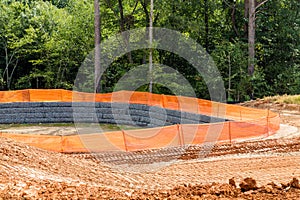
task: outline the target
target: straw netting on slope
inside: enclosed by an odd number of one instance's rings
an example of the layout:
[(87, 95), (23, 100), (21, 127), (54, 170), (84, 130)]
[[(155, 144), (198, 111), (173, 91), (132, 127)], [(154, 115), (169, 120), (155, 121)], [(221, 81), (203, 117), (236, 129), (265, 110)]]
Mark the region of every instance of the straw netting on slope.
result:
[[(104, 94), (97, 94), (67, 91), (58, 89), (52, 90), (24, 90), (0, 92), (0, 123), (5, 123), (4, 119), (12, 119), (14, 124), (20, 122), (19, 120), (23, 115), (24, 123), (34, 123), (73, 122), (73, 117), (76, 117), (76, 112), (81, 111), (78, 115), (82, 117), (80, 122), (98, 122), (119, 123), (114, 121), (114, 115), (110, 114), (105, 114), (104, 110), (96, 110), (96, 117), (98, 121), (93, 118), (89, 119), (90, 111), (84, 111), (85, 107), (80, 108), (80, 104), (95, 102), (90, 106), (104, 105), (119, 106), (120, 112), (116, 114), (123, 119), (125, 124), (128, 122), (133, 121), (136, 125), (155, 128), (132, 130), (124, 130), (111, 132), (101, 133), (94, 132), (89, 134), (68, 136), (57, 136), (35, 135), (1, 133), (2, 137), (11, 138), (18, 141), (47, 150), (59, 152), (90, 152), (113, 151), (117, 150), (126, 151), (131, 151), (158, 148), (184, 146), (189, 144), (220, 143), (233, 142), (240, 139), (259, 137), (265, 137), (274, 133), (279, 129), (280, 121), (278, 114), (270, 111), (225, 104), (216, 102), (189, 97), (152, 94), (145, 92), (140, 92), (122, 91)], [(122, 111), (123, 107), (127, 105), (129, 109), (126, 116)], [(106, 117), (109, 121), (100, 121)], [(32, 122), (29, 120), (31, 115)], [(162, 125), (162, 127), (154, 127), (157, 126)]]

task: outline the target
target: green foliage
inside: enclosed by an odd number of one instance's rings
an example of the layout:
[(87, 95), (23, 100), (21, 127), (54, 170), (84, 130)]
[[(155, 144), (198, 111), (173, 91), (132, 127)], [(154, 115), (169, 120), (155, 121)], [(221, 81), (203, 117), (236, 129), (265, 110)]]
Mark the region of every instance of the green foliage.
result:
[(247, 57), (246, 50), (247, 46), (243, 42), (237, 41), (232, 42), (224, 41), (217, 46), (215, 50), (211, 54), (223, 78), (224, 83), (227, 90), (227, 95), (228, 101), (238, 101), (245, 100), (250, 98), (250, 91), (251, 87), (250, 80), (247, 74)]
[[(154, 26), (169, 28), (182, 32), (186, 36), (194, 39), (211, 54), (222, 76), (226, 90), (228, 101), (241, 101), (268, 95), (281, 94), (300, 94), (300, 33), (300, 18), (299, 14), (300, 4), (299, 0), (270, 0), (259, 9), (256, 16), (256, 62), (254, 75), (250, 78), (247, 72), (248, 50), (244, 25), (247, 21), (244, 17), (244, 1), (224, 0), (171, 1), (157, 0), (154, 6)], [(94, 49), (94, 30), (93, 1), (81, 0), (0, 0), (0, 89), (43, 88), (60, 88), (71, 89), (78, 70), (85, 58)], [(101, 34), (103, 40), (125, 30), (149, 26), (149, 1), (139, 0), (127, 0), (121, 1), (123, 10), (123, 22), (120, 12), (120, 5), (118, 0), (103, 0), (100, 5), (101, 15)], [(148, 63), (149, 49), (142, 49), (121, 57), (114, 61), (105, 72), (101, 80), (101, 87), (103, 92), (110, 92), (114, 90), (117, 83), (125, 74), (136, 67)], [(210, 98), (207, 87), (201, 75), (185, 60), (179, 56), (162, 50), (154, 50), (154, 61), (170, 67), (176, 70), (190, 83), (198, 97), (205, 98)], [(156, 82), (154, 86), (154, 93), (175, 93), (169, 87), (176, 88), (180, 93), (184, 90), (179, 84), (173, 83), (166, 86)], [(155, 72), (156, 77), (167, 80), (175, 79), (176, 74), (164, 74), (159, 67)], [(138, 91), (148, 91), (148, 85), (138, 85), (138, 81), (127, 84), (136, 85)], [(91, 78), (88, 82), (81, 81), (86, 88), (91, 88), (92, 83)], [(127, 39), (134, 39), (129, 36)], [(123, 42), (127, 42), (125, 37)]]

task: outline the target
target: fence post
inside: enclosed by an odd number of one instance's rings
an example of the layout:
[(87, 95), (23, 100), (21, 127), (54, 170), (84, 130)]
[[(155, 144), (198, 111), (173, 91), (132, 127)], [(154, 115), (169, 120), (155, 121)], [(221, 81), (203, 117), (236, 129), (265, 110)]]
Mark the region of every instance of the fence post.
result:
[(64, 153), (63, 141), (63, 137), (64, 136), (60, 135), (60, 142), (61, 148), (60, 149), (61, 153)]
[(180, 127), (180, 131), (182, 139), (183, 146), (184, 144), (185, 146), (184, 133), (182, 129), (182, 125), (178, 126)]
[(269, 123), (270, 125), (269, 118), (269, 114), (270, 108), (268, 108), (267, 113), (267, 137), (269, 137)]
[(184, 143), (184, 139), (182, 131), (182, 125), (181, 124), (177, 124), (177, 129), (179, 138), (180, 146), (184, 146), (185, 144)]
[(228, 124), (229, 136), (230, 144), (232, 144), (231, 130), (231, 122), (229, 120)]
[(240, 121), (242, 121), (242, 114), (240, 109)]
[(31, 93), (30, 89), (25, 90), (27, 91), (28, 95), (28, 102), (32, 102), (31, 99)]
[(128, 152), (127, 143), (126, 142), (125, 133), (123, 129), (122, 130), (123, 139), (124, 143), (125, 151)]
[(165, 104), (165, 95), (163, 94), (161, 95), (162, 99), (161, 97), (162, 101), (162, 106), (164, 109), (166, 105)]

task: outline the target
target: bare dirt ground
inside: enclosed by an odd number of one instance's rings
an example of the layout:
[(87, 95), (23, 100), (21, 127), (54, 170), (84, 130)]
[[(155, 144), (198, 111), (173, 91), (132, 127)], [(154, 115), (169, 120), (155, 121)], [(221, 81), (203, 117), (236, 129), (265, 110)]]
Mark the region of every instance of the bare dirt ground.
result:
[(246, 106), (250, 106), (262, 108), (269, 108), (280, 113), (283, 126), (279, 133), (269, 138), (238, 142), (231, 144), (216, 145), (208, 154), (203, 157), (203, 146), (191, 146), (185, 149), (177, 148), (126, 153), (109, 153), (93, 155), (87, 154), (62, 154), (49, 152), (35, 148), (6, 139), (0, 137), (0, 199), (131, 199), (300, 199), (300, 187), (299, 183), (300, 175), (300, 135), (298, 129), (300, 125), (300, 117), (299, 106), (295, 105), (271, 104), (261, 101), (246, 102)]

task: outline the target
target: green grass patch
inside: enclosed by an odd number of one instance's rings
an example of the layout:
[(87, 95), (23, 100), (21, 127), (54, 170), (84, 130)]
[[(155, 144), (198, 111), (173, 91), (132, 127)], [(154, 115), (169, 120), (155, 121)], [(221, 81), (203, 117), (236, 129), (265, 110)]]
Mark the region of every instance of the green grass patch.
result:
[(0, 129), (16, 128), (23, 127), (25, 128), (26, 127), (38, 126), (45, 127), (74, 127), (74, 124), (68, 123), (57, 123), (53, 124), (0, 124)]
[[(75, 124), (71, 123), (55, 123), (51, 124), (45, 123), (47, 124), (0, 124), (0, 130), (3, 129), (16, 128), (20, 128), (25, 127), (23, 128), (32, 127), (75, 127)], [(107, 124), (96, 124), (86, 123), (82, 123), (78, 125), (81, 127), (91, 127), (100, 126), (105, 132), (123, 130), (131, 130), (144, 128), (142, 127), (126, 125)]]

